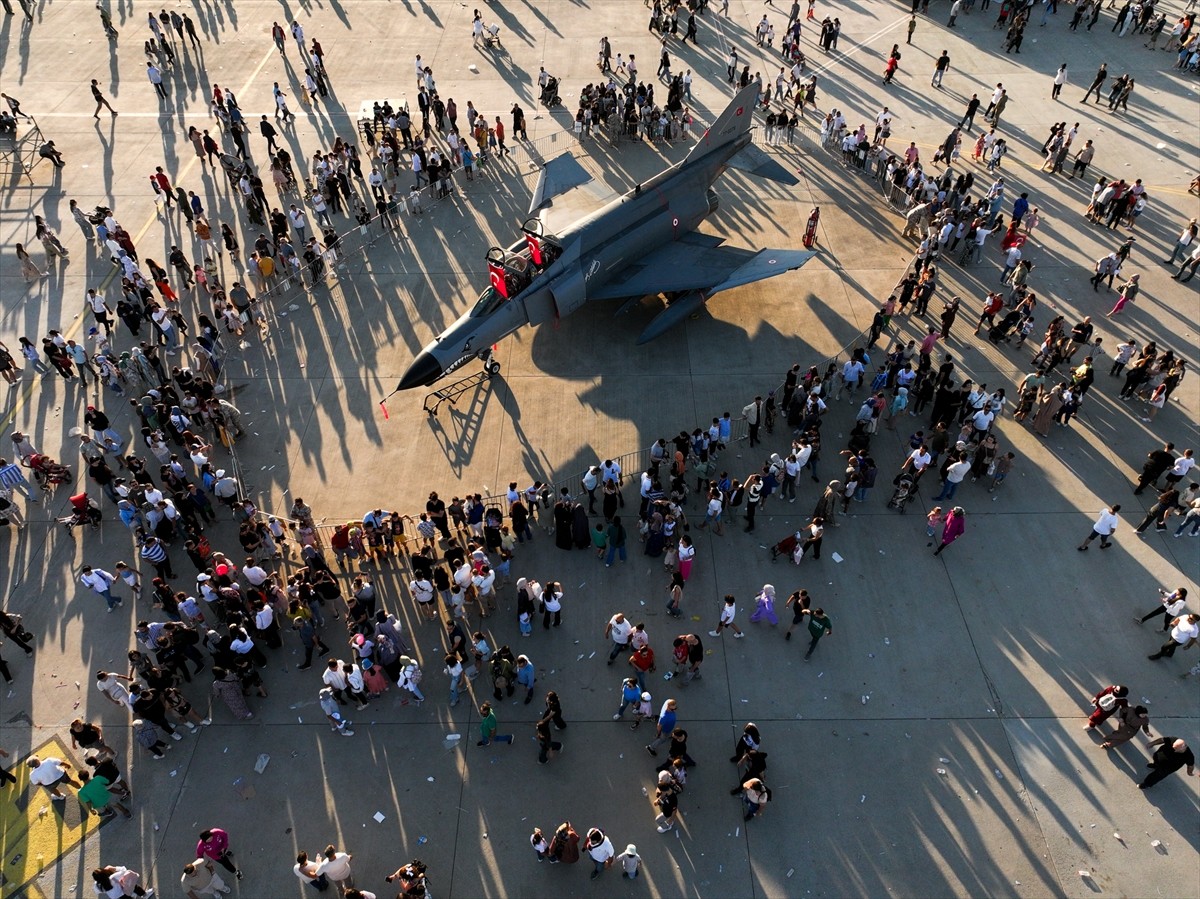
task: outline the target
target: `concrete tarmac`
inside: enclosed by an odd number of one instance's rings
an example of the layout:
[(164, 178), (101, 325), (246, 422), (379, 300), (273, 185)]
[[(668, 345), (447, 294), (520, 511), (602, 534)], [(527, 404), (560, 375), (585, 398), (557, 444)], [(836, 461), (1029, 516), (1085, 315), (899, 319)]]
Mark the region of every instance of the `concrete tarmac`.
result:
[[(218, 702), (211, 724), (154, 762), (134, 744), (127, 717), (94, 690), (95, 669), (121, 670), (135, 621), (160, 614), (129, 599), (112, 615), (76, 581), (80, 566), (135, 562), (135, 549), (109, 504), (102, 529), (69, 537), (58, 524), (69, 489), (26, 509), (27, 528), (0, 534), (0, 589), (37, 638), (31, 661), (7, 640), (2, 650), (15, 678), (0, 704), (0, 744), (15, 762), (58, 737), (77, 715), (102, 724), (134, 786), (133, 817), (88, 830), (77, 811), (25, 790), (0, 821), (2, 896), (84, 896), (95, 865), (128, 864), (169, 897), (203, 827), (225, 827), (245, 879), (229, 882), (238, 897), (303, 896), (291, 871), (295, 853), (334, 843), (352, 853), (357, 886), (391, 898), (383, 876), (414, 856), (427, 862), (434, 896), (646, 894), (669, 896), (1199, 895), (1197, 781), (1179, 773), (1145, 794), (1135, 789), (1150, 756), (1141, 737), (1107, 754), (1083, 727), (1095, 691), (1122, 682), (1149, 709), (1154, 735), (1179, 735), (1200, 748), (1200, 700), (1188, 671), (1200, 650), (1147, 662), (1163, 635), (1129, 620), (1155, 605), (1158, 586), (1196, 588), (1200, 540), (1133, 530), (1155, 498), (1130, 492), (1147, 451), (1197, 445), (1198, 381), (1190, 374), (1150, 424), (1141, 403), (1122, 403), (1105, 357), (1078, 419), (1041, 439), (1007, 415), (996, 424), (1002, 450), (1018, 454), (1014, 474), (996, 494), (968, 481), (953, 500), (968, 511), (966, 536), (934, 560), (924, 532), (931, 483), (905, 516), (885, 508), (915, 417), (873, 439), (879, 484), (828, 533), (821, 560), (770, 562), (768, 547), (804, 522), (820, 492), (804, 477), (796, 504), (769, 500), (752, 535), (731, 522), (722, 537), (692, 528), (699, 550), (680, 622), (664, 615), (666, 572), (633, 541), (629, 560), (606, 570), (591, 553), (558, 551), (545, 531), (517, 551), (512, 574), (562, 582), (566, 596), (562, 627), (519, 637), (510, 585), (485, 631), (533, 659), (539, 674), (534, 704), (498, 703), (500, 729), (514, 744), (476, 747), (483, 681), (453, 710), (447, 704), (442, 635), (413, 609), (404, 567), (364, 567), (414, 643), (426, 673), (424, 706), (405, 704), (395, 687), (353, 717), (356, 736), (341, 739), (320, 720), (318, 669), (298, 673), (300, 643), (289, 633), (263, 673), (270, 698), (249, 700), (255, 719), (238, 723)], [(270, 338), (228, 339), (227, 375), (249, 433), (219, 463), (237, 467), (260, 510), (284, 515), (301, 495), (327, 524), (382, 506), (417, 514), (429, 493), (501, 492), (509, 481), (567, 480), (598, 461), (696, 427), (778, 385), (791, 363), (824, 364), (859, 336), (905, 270), (914, 248), (874, 182), (820, 147), (811, 119), (791, 147), (767, 149), (802, 179), (793, 189), (728, 171), (716, 185), (722, 206), (703, 228), (739, 247), (797, 247), (811, 208), (820, 206), (819, 257), (798, 272), (715, 297), (694, 320), (646, 347), (633, 342), (656, 310), (595, 303), (558, 323), (521, 331), (498, 346), (501, 376), (428, 418), (419, 391), (386, 397), (422, 345), (469, 306), (486, 284), (485, 250), (516, 239), (541, 159), (572, 151), (597, 179), (591, 193), (624, 189), (685, 156), (687, 148), (576, 141), (568, 126), (581, 85), (597, 79), (593, 49), (602, 33), (651, 80), (659, 48), (637, 3), (491, 4), (481, 14), (501, 25), (502, 50), (472, 49), (469, 4), (344, 1), (325, 4), (184, 3), (203, 39), (202, 52), (181, 46), (161, 104), (145, 77), (146, 5), (113, 5), (119, 39), (110, 45), (90, 4), (45, 3), (0, 21), (0, 81), (65, 155), (67, 167), (9, 179), (0, 200), (0, 340), (87, 332), (86, 287), (110, 285), (110, 263), (86, 245), (66, 205), (111, 204), (145, 256), (159, 259), (189, 233), (177, 217), (157, 210), (146, 180), (157, 165), (203, 200), (212, 220), (237, 222), (244, 254), (255, 236), (224, 178), (194, 157), (186, 128), (215, 128), (207, 106), (213, 83), (236, 93), (250, 123), (271, 110), (271, 82), (279, 81), (299, 119), (282, 134), (298, 165), (350, 132), (362, 101), (415, 94), (413, 55), (432, 65), (439, 92), (510, 124), (511, 103), (524, 106), (533, 143), (362, 251), (351, 220), (334, 217), (350, 251), (334, 285), (269, 300)], [(971, 378), (1014, 394), (1051, 315), (1092, 316), (1108, 350), (1131, 335), (1197, 361), (1195, 281), (1179, 285), (1161, 263), (1199, 204), (1186, 186), (1200, 169), (1195, 77), (1171, 68), (1174, 56), (1111, 33), (1112, 11), (1090, 32), (1068, 32), (1069, 6), (1041, 26), (1038, 6), (1019, 56), (1004, 55), (993, 4), (945, 28), (947, 4), (934, 2), (905, 46), (908, 3), (817, 5), (843, 23), (838, 52), (823, 55), (807, 22), (804, 49), (820, 79), (818, 106), (869, 126), (885, 104), (897, 115), (889, 148), (915, 141), (926, 165), (971, 96), (1003, 82), (1012, 97), (999, 129), (1011, 147), (1000, 174), (1042, 211), (1029, 245), (1040, 332), (1020, 351), (971, 336), (983, 293), (1000, 282), (998, 248), (969, 268), (944, 259), (938, 301), (961, 294), (964, 305), (946, 348)], [(645, 623), (662, 662), (650, 688), (656, 703), (675, 695), (695, 760), (674, 834), (655, 832), (647, 728), (612, 722), (624, 669), (605, 665), (604, 623), (618, 609)], [(781, 34), (788, 8), (741, 1), (699, 18), (699, 47), (671, 45), (672, 65), (690, 69), (699, 127), (727, 104), (726, 47), (769, 77), (778, 64), (751, 34), (764, 11)], [(1104, 318), (1117, 296), (1087, 284), (1093, 263), (1131, 233), (1088, 225), (1081, 214), (1096, 173), (1145, 181), (1150, 199), (1126, 273), (1141, 273), (1142, 295), (1117, 319)], [(6, 436), (17, 428), (79, 472), (73, 429), (96, 393), (30, 372), (0, 394)], [(535, 862), (528, 832), (567, 821), (606, 829), (618, 851), (632, 841), (644, 859), (644, 882)], [(833, 632), (804, 663), (805, 638), (747, 620), (764, 582), (781, 597), (802, 586), (831, 614)], [(742, 822), (728, 756), (743, 723), (760, 725), (774, 798), (760, 820)], [(302, 106), (294, 42), (281, 60), (270, 39), (271, 21), (297, 19), (323, 44), (332, 90), (328, 106)], [(1041, 141), (1063, 119), (1098, 146), (1090, 181), (1039, 173)], [(45, 215), (72, 255), (27, 287), (12, 248), (21, 241), (44, 269), (32, 215)], [(1077, 102), (1099, 63), (1138, 79), (1127, 114)], [(567, 722), (562, 755), (539, 767), (532, 727), (548, 689), (561, 695)], [(684, 688), (662, 679), (674, 634), (696, 632), (707, 647), (702, 679)], [(841, 400), (826, 416), (820, 486), (841, 473), (836, 455), (859, 403)], [(790, 441), (782, 425), (757, 448), (732, 446), (718, 466), (742, 478)], [(1115, 548), (1075, 552), (1101, 507), (1123, 504)], [(746, 639), (710, 638), (724, 593), (735, 594)], [(562, 78), (565, 108), (550, 113), (535, 104), (538, 66)], [(920, 339), (933, 316), (897, 317), (887, 337)], [(235, 524), (223, 518), (211, 535), (214, 547), (239, 556)], [(978, 191), (992, 181), (965, 144), (956, 171), (973, 171)], [(91, 119), (93, 77), (120, 114)], [(904, 51), (895, 84), (879, 83), (891, 44)], [(927, 79), (942, 48), (953, 62), (940, 92)], [(106, 394), (119, 433), (132, 440), (135, 419)], [(1053, 72), (1066, 60), (1071, 76), (1059, 102), (1049, 99)], [(30, 824), (42, 812), (65, 817), (58, 837)], [(348, 636), (332, 621), (324, 639), (345, 659)], [(197, 705), (207, 702), (208, 672), (183, 690)], [(251, 123), (250, 154), (265, 165), (264, 142)], [(190, 586), (191, 564), (176, 550), (180, 588)], [(202, 296), (184, 295), (185, 312), (208, 311)], [(636, 513), (636, 487), (626, 485), (626, 518)]]

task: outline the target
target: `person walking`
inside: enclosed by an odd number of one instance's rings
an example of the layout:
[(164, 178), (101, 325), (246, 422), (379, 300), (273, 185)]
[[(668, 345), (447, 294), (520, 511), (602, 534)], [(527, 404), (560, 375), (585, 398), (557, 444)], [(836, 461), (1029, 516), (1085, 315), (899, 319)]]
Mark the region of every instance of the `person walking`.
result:
[(670, 742), (671, 734), (677, 723), (677, 702), (674, 698), (665, 700), (661, 708), (657, 723), (655, 739), (644, 747), (651, 756), (658, 756), (657, 748)]
[(744, 820), (749, 822), (752, 818), (760, 817), (771, 797), (770, 791), (760, 777), (747, 779), (742, 785), (742, 798), (745, 812)]
[(732, 594), (725, 594), (724, 603), (720, 612), (718, 624), (715, 629), (709, 632), (709, 636), (720, 637), (725, 629), (728, 628), (734, 631), (735, 638), (741, 638), (745, 636), (744, 632), (733, 622), (736, 614), (736, 600)]
[(160, 99), (167, 99), (167, 93), (163, 84), (163, 77), (162, 70), (151, 62), (147, 62), (147, 75), (148, 79), (153, 86), (156, 93)]
[(1053, 79), (1051, 98), (1055, 100), (1059, 98), (1063, 85), (1066, 83), (1068, 71), (1067, 63), (1063, 62), (1057, 71)]
[(590, 878), (594, 880), (606, 869), (612, 866), (615, 856), (615, 851), (611, 840), (598, 828), (591, 828), (587, 833), (585, 848), (594, 865)]
[(479, 708), (481, 718), (480, 725), (481, 739), (477, 742), (477, 746), (487, 746), (494, 742), (501, 742), (511, 745), (515, 737), (511, 734), (499, 734), (497, 718), (490, 702), (484, 701)]
[(1200, 615), (1194, 613), (1186, 616), (1178, 616), (1170, 622), (1170, 635), (1158, 651), (1148, 656), (1149, 660), (1157, 660), (1166, 657), (1172, 657), (1177, 649), (1181, 648), (1188, 650), (1200, 640)]
[(217, 873), (215, 866), (210, 859), (198, 858), (183, 866), (180, 882), (184, 895), (189, 899), (199, 899), (203, 896), (231, 893), (231, 888), (227, 886)]
[(1138, 785), (1138, 789), (1144, 790), (1160, 782), (1179, 769), (1186, 767), (1186, 776), (1195, 776), (1195, 756), (1184, 739), (1172, 736), (1164, 736), (1150, 741), (1148, 746), (1152, 747), (1157, 746), (1147, 767), (1154, 770)]
[(1141, 705), (1131, 707), (1127, 705), (1117, 713), (1118, 726), (1100, 746), (1104, 749), (1110, 749), (1129, 741), (1141, 731), (1148, 737), (1152, 736), (1150, 729), (1148, 711), (1145, 706)]
[(1093, 540), (1099, 537), (1101, 550), (1113, 546), (1111, 538), (1115, 533), (1119, 522), (1117, 515), (1121, 508), (1120, 504), (1115, 504), (1111, 507), (1106, 507), (1099, 515), (1090, 532), (1081, 545), (1076, 548), (1080, 551), (1086, 551)]
[(937, 556), (960, 537), (965, 530), (965, 511), (959, 506), (955, 506), (947, 515), (940, 544), (932, 555)]
[(544, 719), (535, 723), (535, 738), (539, 745), (539, 753), (538, 762), (543, 765), (548, 762), (550, 752), (554, 752), (556, 756), (563, 751), (563, 744), (553, 739), (551, 734), (549, 720)]
[(1128, 705), (1128, 686), (1112, 684), (1096, 693), (1091, 699), (1091, 703), (1094, 708), (1083, 730), (1090, 730), (1097, 727), (1115, 713)]
[(97, 104), (94, 113), (94, 118), (98, 120), (101, 108), (107, 108), (113, 117), (117, 117), (118, 113), (104, 96), (99, 87), (98, 79), (92, 79), (90, 85), (92, 95)]
[(808, 627), (811, 638), (810, 643), (803, 657), (805, 661), (809, 661), (819, 642), (822, 638), (832, 635), (832, 623), (822, 608), (817, 608), (808, 613), (809, 617)]
[(617, 657), (628, 651), (629, 643), (633, 630), (633, 626), (627, 619), (623, 612), (618, 612), (610, 618), (605, 628), (604, 635), (606, 639), (610, 639), (613, 645), (607, 663), (610, 667)]
[(122, 605), (123, 601), (112, 593), (112, 587), (117, 579), (114, 575), (104, 570), (87, 565), (82, 568), (78, 581), (104, 599), (108, 606), (107, 610), (110, 614), (113, 609)]

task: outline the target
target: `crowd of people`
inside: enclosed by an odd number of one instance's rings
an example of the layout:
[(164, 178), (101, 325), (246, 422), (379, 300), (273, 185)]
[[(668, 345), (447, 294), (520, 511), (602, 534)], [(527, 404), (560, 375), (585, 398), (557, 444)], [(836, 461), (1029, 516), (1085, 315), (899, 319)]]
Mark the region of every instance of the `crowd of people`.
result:
[[(97, 288), (84, 297), (92, 322), (83, 345), (51, 329), (38, 346), (23, 336), (16, 354), (0, 343), (0, 376), (16, 384), (20, 355), (33, 370), (109, 390), (85, 409), (79, 442), (83, 468), (130, 532), (139, 563), (89, 557), (78, 581), (115, 610), (128, 593), (139, 609), (127, 669), (96, 672), (96, 690), (129, 713), (133, 740), (152, 761), (220, 715), (239, 722), (255, 717), (248, 697), (269, 698), (263, 673), (291, 630), (304, 655), (299, 673), (328, 656), (310, 682), (332, 733), (355, 736), (348, 709), (363, 710), (393, 687), (425, 703), (426, 669), (442, 669), (450, 708), (486, 672), (493, 697), (536, 698), (537, 665), (510, 646), (562, 625), (563, 585), (513, 575), (520, 548), (541, 524), (560, 549), (592, 551), (608, 567), (626, 560), (634, 529), (644, 555), (663, 560), (667, 615), (680, 620), (701, 531), (718, 538), (731, 523), (754, 533), (758, 513), (797, 501), (805, 478), (819, 483), (823, 422), (843, 396), (856, 411), (846, 444), (834, 457), (845, 472), (819, 487), (812, 513), (774, 547), (800, 566), (820, 560), (823, 538), (875, 486), (880, 468), (896, 469), (888, 504), (903, 510), (933, 471), (941, 487), (931, 501), (951, 503), (966, 482), (1000, 490), (1018, 462), (993, 427), (1008, 407), (1042, 437), (1078, 414), (1106, 349), (1087, 316), (1071, 326), (1061, 314), (1051, 321), (1022, 381), (1006, 387), (975, 383), (945, 349), (963, 300), (952, 296), (930, 312), (945, 259), (982, 262), (987, 236), (1002, 231), (1003, 287), (985, 296), (975, 334), (1018, 350), (1033, 333), (1037, 305), (1026, 248), (1040, 218), (1026, 191), (1014, 196), (1002, 176), (977, 193), (974, 172), (953, 172), (980, 104), (977, 97), (932, 160), (948, 164), (941, 175), (923, 167), (915, 143), (900, 154), (884, 153), (894, 117), (887, 109), (852, 133), (842, 112), (829, 111), (821, 135), (854, 164), (872, 147), (884, 178), (906, 205), (906, 235), (918, 241), (911, 267), (846, 360), (788, 368), (781, 384), (741, 409), (655, 442), (636, 477), (639, 513), (623, 517), (629, 476), (610, 458), (581, 475), (581, 493), (537, 482), (500, 499), (431, 495), (424, 510), (411, 516), (378, 508), (328, 528), (301, 498), (285, 518), (257, 510), (234, 471), (212, 459), (245, 433), (239, 410), (226, 399), (222, 375), (228, 338), (267, 321), (256, 298), (290, 276), (315, 285), (336, 267), (340, 250), (333, 215), (392, 226), (402, 176), (412, 174), (407, 210), (419, 214), (423, 183), (443, 195), (448, 181), (506, 155), (505, 125), (466, 104), (460, 133), (458, 106), (438, 92), (431, 67), (416, 56), (418, 126), (408, 109), (378, 103), (358, 142), (339, 138), (302, 173), (276, 137), (296, 119), (278, 83), (273, 92), (275, 120), (260, 119), (277, 209), (243, 139), (249, 130), (234, 93), (213, 84), (211, 109), (221, 140), (194, 126), (186, 134), (201, 165), (220, 165), (247, 220), (245, 267), (235, 222), (210, 222), (203, 200), (157, 168), (150, 180), (176, 242), (163, 264), (144, 258), (110, 209), (70, 210), (83, 235), (110, 258), (121, 287), (115, 310)], [(654, 0), (650, 30), (658, 36), (665, 102), (603, 38), (597, 57), (603, 80), (582, 88), (573, 130), (582, 137), (616, 120), (624, 135), (653, 140), (688, 136), (691, 72), (671, 72), (669, 39), (696, 40), (703, 1), (689, 11)], [(647, 754), (666, 753), (645, 793), (661, 834), (675, 829), (691, 766), (678, 695), (656, 700), (649, 688), (657, 657), (645, 624), (617, 611), (605, 626), (609, 666), (621, 662), (619, 721), (633, 707), (633, 729), (654, 727)], [(88, 810), (104, 818), (131, 814), (132, 789), (101, 726), (79, 717), (69, 731), (90, 770), (75, 775), (64, 759), (30, 757), (30, 781), (62, 802), (70, 785)], [(784, 66), (761, 91), (768, 143), (789, 137), (816, 96), (817, 77), (805, 75), (800, 4), (794, 2), (779, 47)], [(1138, 534), (1179, 514), (1177, 536), (1200, 534), (1200, 485), (1190, 483), (1192, 450), (1152, 452), (1135, 491), (1160, 491)], [(1121, 399), (1143, 398), (1151, 421), (1187, 372), (1176, 352), (1131, 338), (1114, 348), (1110, 377), (1125, 376)], [(643, 864), (634, 843), (618, 854), (606, 828), (588, 827), (582, 837), (568, 821), (529, 836), (538, 861), (573, 863), (587, 854), (594, 878), (613, 865), (635, 879)], [(730, 758), (745, 822), (762, 815), (771, 799), (760, 730), (747, 723)], [(11, 463), (0, 459), (0, 514), (20, 520), (16, 497), (53, 489), (32, 437), (16, 432)], [(187, 17), (165, 12), (149, 16), (148, 78), (162, 97), (175, 57), (197, 43)], [(194, 859), (181, 868), (187, 895), (228, 892), (217, 867), (241, 879), (224, 830), (201, 831)], [(1086, 214), (1090, 221), (1133, 230), (1149, 199), (1140, 182), (1099, 178)], [(271, 30), (282, 57), (289, 33), (301, 56), (303, 94), (314, 109), (331, 94), (324, 49), (295, 22)], [(312, 859), (301, 852), (293, 871), (302, 882), (358, 899), (347, 853), (331, 845)], [(825, 605), (797, 588), (784, 641), (807, 628), (806, 661), (834, 631)], [(702, 680), (703, 637), (687, 631), (670, 638), (668, 691)], [(1162, 613), (1169, 637), (1156, 660), (1197, 642), (1196, 616), (1185, 614), (1186, 590), (1175, 590), (1146, 619)], [(1074, 154), (1073, 176), (1085, 177), (1096, 149), (1058, 122), (1042, 148), (1052, 175)], [(1122, 716), (1107, 749), (1149, 730), (1146, 708), (1130, 706), (1116, 684), (1094, 698), (1095, 710)], [(541, 765), (565, 751), (555, 733), (567, 728), (559, 695), (551, 689), (533, 726)], [(973, 157), (999, 172), (1007, 143), (997, 134), (1007, 94), (999, 84)], [(936, 556), (965, 534), (965, 507), (933, 507), (923, 523)], [(91, 873), (100, 895), (148, 895), (134, 870), (108, 865)], [(424, 660), (401, 624), (409, 612), (442, 628), (443, 656)], [(1194, 760), (1180, 738), (1164, 738), (1143, 789)], [(403, 562), (409, 609), (382, 601), (371, 573)], [(1154, 44), (1168, 17), (1126, 3), (1113, 30), (1125, 34), (1135, 22)], [(744, 638), (734, 595), (718, 602), (710, 638)], [(1132, 236), (1097, 263), (1092, 286), (1111, 285), (1134, 250)], [(1166, 262), (1194, 275), (1200, 256), (1194, 219)], [(406, 897), (426, 894), (426, 866), (417, 859), (390, 875)], [(726, 452), (744, 430), (751, 451), (769, 442), (742, 477), (730, 471)], [(487, 701), (478, 703), (481, 747), (511, 742)], [(775, 586), (766, 583), (754, 598), (750, 622), (778, 625)], [(892, 464), (871, 444), (880, 426), (910, 432)], [(1196, 37), (1185, 15), (1167, 42), (1194, 69)], [(41, 219), (36, 232), (49, 264), (67, 265), (70, 253)], [(3, 613), (0, 628), (30, 656), (37, 641), (17, 615)], [(1000, 10), (1008, 48), (1018, 51), (1030, 12)], [(820, 49), (836, 52), (841, 25), (835, 16), (820, 23)], [(190, 290), (213, 306), (189, 321), (181, 298)], [(172, 560), (181, 546), (195, 572), (182, 590)], [(1123, 282), (1113, 316), (1137, 297), (1139, 274)], [(24, 276), (32, 282), (44, 274), (22, 245), (16, 247)], [(753, 76), (734, 50), (728, 80), (748, 84)], [(126, 396), (136, 423), (122, 431), (114, 406)], [(1123, 77), (1109, 107), (1126, 107), (1134, 81)], [(527, 139), (523, 110), (513, 104), (511, 137)], [(774, 50), (774, 25), (764, 16), (756, 43)], [(1098, 16), (1101, 4), (1077, 4), (1074, 25)], [(897, 336), (904, 317), (927, 335), (920, 341)], [(245, 273), (226, 286), (224, 254)], [(506, 624), (483, 624), (503, 608), (513, 616)], [(189, 365), (167, 365), (187, 346)], [(235, 548), (219, 518), (235, 522)], [(309, 210), (323, 230), (309, 236)], [(895, 47), (886, 80), (899, 69)], [(113, 315), (129, 334), (114, 335)]]

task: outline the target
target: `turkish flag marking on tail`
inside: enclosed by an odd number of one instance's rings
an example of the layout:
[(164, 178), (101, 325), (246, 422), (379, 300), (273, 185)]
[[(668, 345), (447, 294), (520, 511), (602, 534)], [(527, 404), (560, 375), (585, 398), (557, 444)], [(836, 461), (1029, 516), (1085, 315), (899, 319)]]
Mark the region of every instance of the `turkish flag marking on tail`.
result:
[(740, 116), (742, 115), (744, 111), (744, 107), (739, 106), (735, 112), (735, 116)]

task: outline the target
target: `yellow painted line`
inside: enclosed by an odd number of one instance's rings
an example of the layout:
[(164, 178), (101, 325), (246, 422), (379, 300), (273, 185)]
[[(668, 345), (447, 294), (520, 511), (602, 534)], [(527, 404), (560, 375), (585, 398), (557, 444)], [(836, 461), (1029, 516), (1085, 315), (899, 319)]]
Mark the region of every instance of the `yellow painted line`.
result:
[[(0, 430), (7, 430), (13, 423), (21, 410), (40, 383), (41, 379), (35, 379), (23, 388), (8, 414), (0, 422)], [(277, 51), (273, 43), (242, 87), (235, 95), (239, 97), (243, 96)], [(65, 339), (73, 339), (89, 319), (85, 310), (84, 314), (75, 319), (63, 335)], [(159, 217), (157, 212), (148, 218), (133, 238), (134, 245), (140, 242), (154, 224), (158, 222)], [(193, 155), (172, 181), (176, 183), (184, 180), (199, 162), (199, 157)], [(113, 268), (101, 281), (100, 292), (103, 293), (117, 276), (117, 267)]]
[[(4, 760), (18, 783), (5, 787), (6, 798), (0, 810), (0, 871), (4, 875), (0, 893), (3, 897), (32, 893), (24, 886), (45, 870), (52, 871), (57, 861), (104, 825), (94, 814), (84, 812), (71, 787), (62, 787), (69, 797), (66, 801), (52, 801), (49, 792), (41, 787), (30, 785), (26, 756), (16, 761)], [(80, 762), (57, 735), (34, 749), (31, 754), (43, 757), (57, 757), (76, 765)]]

